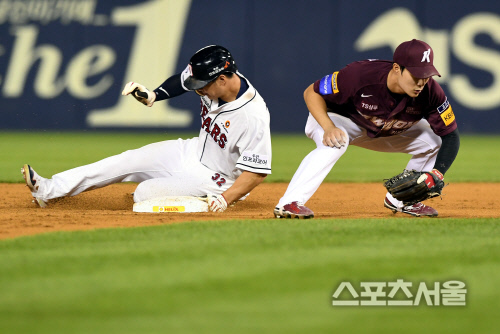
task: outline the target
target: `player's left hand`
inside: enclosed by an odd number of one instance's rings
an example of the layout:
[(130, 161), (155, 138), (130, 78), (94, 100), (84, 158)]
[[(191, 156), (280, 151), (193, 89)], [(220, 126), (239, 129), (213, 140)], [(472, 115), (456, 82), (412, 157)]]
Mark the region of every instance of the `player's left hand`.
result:
[(395, 176), (390, 179), (386, 179), (384, 184), (388, 192), (396, 199), (403, 202), (404, 205), (412, 205), (433, 197), (440, 196), (445, 185), (443, 180), (444, 178), (441, 172), (435, 169), (430, 172), (419, 172), (415, 170), (405, 170), (403, 172)]
[(156, 98), (156, 94), (150, 91), (144, 86), (138, 83), (134, 82), (130, 82), (125, 85), (121, 95), (127, 95), (132, 94), (133, 97), (138, 101), (149, 107), (153, 105)]
[(213, 195), (209, 194), (208, 197), (208, 203), (210, 211), (215, 212), (224, 212), (227, 208), (228, 204), (225, 198), (222, 194), (220, 195)]

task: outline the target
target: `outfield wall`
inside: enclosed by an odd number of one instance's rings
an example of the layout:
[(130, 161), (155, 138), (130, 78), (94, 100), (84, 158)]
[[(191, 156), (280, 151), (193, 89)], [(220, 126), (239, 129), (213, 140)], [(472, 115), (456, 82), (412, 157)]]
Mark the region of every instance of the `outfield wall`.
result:
[(232, 51), (242, 73), (248, 77), (265, 99), (272, 114), (272, 130), (279, 132), (303, 132), (307, 113), (302, 96), (304, 89), (315, 80), (342, 67), (351, 61), (372, 58), (391, 59), (394, 48), (402, 41), (414, 38), (426, 40), (434, 49), (436, 66), (443, 77), (438, 79), (452, 104), (461, 132), (478, 133), (497, 133), (500, 122), (500, 2), (488, 0), (468, 1), (464, 0), (378, 1), (360, 0), (318, 1), (286, 0), (192, 0), (159, 0), (155, 1), (125, 0), (0, 0), (0, 129), (62, 129), (155, 128), (192, 131), (199, 128), (199, 103), (193, 94), (186, 94), (168, 103), (158, 103), (151, 110), (120, 95), (125, 82), (138, 81), (153, 90), (170, 75), (183, 70), (189, 58), (197, 49), (209, 44), (222, 44)]

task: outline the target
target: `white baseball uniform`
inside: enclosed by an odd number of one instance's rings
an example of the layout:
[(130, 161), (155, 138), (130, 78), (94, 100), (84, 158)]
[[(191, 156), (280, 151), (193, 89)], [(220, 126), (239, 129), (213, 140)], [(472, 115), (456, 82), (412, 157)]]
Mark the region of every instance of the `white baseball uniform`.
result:
[[(405, 169), (426, 170), (431, 170), (434, 165), (441, 143), (441, 138), (434, 133), (426, 120), (422, 120), (413, 126), (402, 134), (387, 137), (372, 138), (366, 135), (366, 130), (347, 118), (333, 113), (327, 113), (334, 124), (344, 132), (349, 138), (348, 142), (340, 149), (328, 147), (323, 144), (324, 131), (313, 116), (309, 114), (305, 132), (308, 137), (315, 141), (317, 147), (304, 158), (294, 175), (284, 195), (280, 200), (277, 208), (293, 201), (305, 203), (311, 198), (335, 164), (346, 151), (350, 144), (379, 152), (388, 152), (407, 153), (413, 155)], [(394, 203), (402, 204), (387, 193), (390, 200)]]
[(265, 174), (271, 174), (271, 157), (270, 115), (264, 100), (245, 77), (238, 73), (236, 74), (247, 83), (248, 89), (234, 101), (219, 105), (219, 101), (212, 101), (205, 96), (201, 96), (201, 128), (198, 138), (171, 140), (150, 144), (138, 149), (127, 151), (91, 164), (79, 167), (56, 174), (50, 179), (41, 178), (36, 196), (45, 200), (66, 196), (73, 196), (85, 191), (94, 189), (120, 182), (141, 182), (134, 193), (134, 201), (138, 202), (164, 196), (203, 196), (209, 193), (218, 195), (228, 189), (243, 171)]

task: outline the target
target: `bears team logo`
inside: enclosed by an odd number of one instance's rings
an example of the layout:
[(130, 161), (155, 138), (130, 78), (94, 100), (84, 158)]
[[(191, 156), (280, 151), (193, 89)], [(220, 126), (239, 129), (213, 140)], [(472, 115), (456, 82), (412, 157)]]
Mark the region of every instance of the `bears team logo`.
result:
[[(221, 127), (216, 123), (212, 125), (212, 119), (208, 116), (209, 110), (207, 106), (201, 103), (201, 114), (200, 112), (202, 123), (201, 128), (205, 130), (213, 139), (220, 147), (224, 149), (227, 141), (227, 137), (225, 133), (221, 133)], [(231, 122), (227, 121), (223, 125), (221, 122), (221, 126), (227, 131), (227, 128)]]

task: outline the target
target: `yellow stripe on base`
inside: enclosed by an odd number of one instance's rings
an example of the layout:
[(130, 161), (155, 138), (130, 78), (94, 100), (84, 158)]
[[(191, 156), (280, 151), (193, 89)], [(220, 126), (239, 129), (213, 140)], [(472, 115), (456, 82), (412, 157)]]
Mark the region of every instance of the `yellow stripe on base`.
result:
[(184, 212), (185, 210), (185, 206), (153, 206), (153, 212)]

